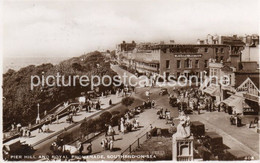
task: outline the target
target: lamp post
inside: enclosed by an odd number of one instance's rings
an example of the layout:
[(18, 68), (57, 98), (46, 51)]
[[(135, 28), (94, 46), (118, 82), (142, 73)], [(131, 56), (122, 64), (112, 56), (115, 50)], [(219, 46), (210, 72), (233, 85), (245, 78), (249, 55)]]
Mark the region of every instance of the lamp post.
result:
[(40, 122), (40, 117), (39, 110), (39, 106), (40, 106), (38, 102), (37, 106), (38, 110), (38, 114), (36, 120), (36, 124), (39, 124)]

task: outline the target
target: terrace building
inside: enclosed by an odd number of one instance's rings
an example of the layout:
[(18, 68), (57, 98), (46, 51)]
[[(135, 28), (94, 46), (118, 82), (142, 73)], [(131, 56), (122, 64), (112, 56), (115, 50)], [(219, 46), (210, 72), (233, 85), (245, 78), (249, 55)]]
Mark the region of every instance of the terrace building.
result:
[[(205, 44), (200, 41), (200, 44), (176, 44), (172, 41), (169, 43), (144, 43), (136, 45), (135, 42), (132, 42), (131, 46), (124, 42), (117, 47), (118, 62), (139, 72), (148, 75), (164, 75), (164, 72), (166, 76), (173, 75), (177, 77), (181, 75), (185, 75), (187, 77), (194, 75), (200, 77), (200, 72), (209, 72), (209, 60), (214, 59), (218, 62), (227, 62), (231, 65), (233, 65), (238, 68), (241, 57), (241, 51), (243, 48), (244, 43), (228, 45), (224, 44)], [(128, 48), (123, 48), (127, 45)]]

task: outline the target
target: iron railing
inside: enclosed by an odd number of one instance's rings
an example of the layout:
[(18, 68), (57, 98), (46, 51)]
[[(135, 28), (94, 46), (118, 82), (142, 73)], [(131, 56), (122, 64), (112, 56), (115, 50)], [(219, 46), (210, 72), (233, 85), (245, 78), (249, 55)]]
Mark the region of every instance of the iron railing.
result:
[(145, 134), (140, 137), (131, 144), (122, 152), (121, 152), (120, 156), (115, 159), (114, 161), (123, 161), (128, 160), (126, 161), (131, 161), (131, 157), (129, 157), (126, 159), (125, 160), (124, 155), (129, 155), (134, 152), (139, 148), (140, 148), (141, 144), (143, 144), (146, 140), (150, 139), (149, 132), (146, 132)]

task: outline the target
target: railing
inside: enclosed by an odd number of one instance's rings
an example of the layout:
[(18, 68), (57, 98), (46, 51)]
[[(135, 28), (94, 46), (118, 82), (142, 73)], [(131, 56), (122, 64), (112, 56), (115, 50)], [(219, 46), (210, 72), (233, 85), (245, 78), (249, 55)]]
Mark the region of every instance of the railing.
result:
[[(126, 148), (122, 153), (121, 151), (120, 157), (118, 157), (113, 161), (124, 161), (125, 159), (124, 160), (124, 155), (129, 155), (133, 152), (135, 152), (139, 147), (140, 149), (140, 145), (144, 143), (144, 142), (150, 138), (149, 133), (150, 132), (146, 132), (145, 134), (140, 137), (130, 145), (128, 146), (130, 147)], [(130, 161), (131, 161), (131, 157), (130, 157), (125, 160)]]
[[(12, 131), (11, 131), (3, 134), (3, 143), (4, 143), (15, 138), (19, 137), (19, 132), (16, 130)], [(45, 119), (47, 118), (45, 116), (41, 121), (41, 123), (39, 124), (35, 124), (30, 127), (30, 129), (31, 131), (36, 129), (41, 125), (46, 124), (44, 123), (49, 123), (50, 120), (46, 121)], [(78, 103), (72, 103), (70, 104), (63, 109), (58, 113), (61, 113), (61, 114), (59, 115), (59, 119), (67, 115), (69, 113), (65, 112), (62, 113), (61, 112), (72, 106), (73, 105), (78, 105)], [(55, 116), (52, 120), (51, 118), (51, 121), (55, 120), (56, 118)], [(58, 105), (54, 108), (60, 107), (60, 105)]]

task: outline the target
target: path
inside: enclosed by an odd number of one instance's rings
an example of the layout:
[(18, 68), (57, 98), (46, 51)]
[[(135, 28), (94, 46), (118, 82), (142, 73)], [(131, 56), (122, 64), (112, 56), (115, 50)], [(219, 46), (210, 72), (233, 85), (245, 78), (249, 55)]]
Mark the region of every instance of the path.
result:
[[(35, 145), (42, 141), (42, 140), (60, 133), (61, 131), (70, 126), (74, 124), (67, 123), (66, 120), (67, 117), (66, 116), (59, 119), (59, 123), (53, 122), (49, 127), (49, 128), (51, 132), (49, 133), (38, 133), (38, 131), (37, 129), (32, 131), (31, 133), (31, 137), (30, 138), (26, 137), (20, 137), (9, 141), (3, 144), (4, 145), (12, 144), (12, 143), (17, 141), (19, 140), (27, 144)], [(111, 95), (107, 97), (101, 97), (99, 98), (101, 103), (101, 110), (96, 111), (96, 110), (89, 113), (85, 111), (78, 112), (76, 116), (73, 116), (73, 118), (74, 122), (78, 122), (82, 120), (87, 117), (89, 117), (109, 107), (109, 100), (112, 99), (113, 103), (118, 103), (121, 101), (122, 97), (116, 97), (116, 95)]]

